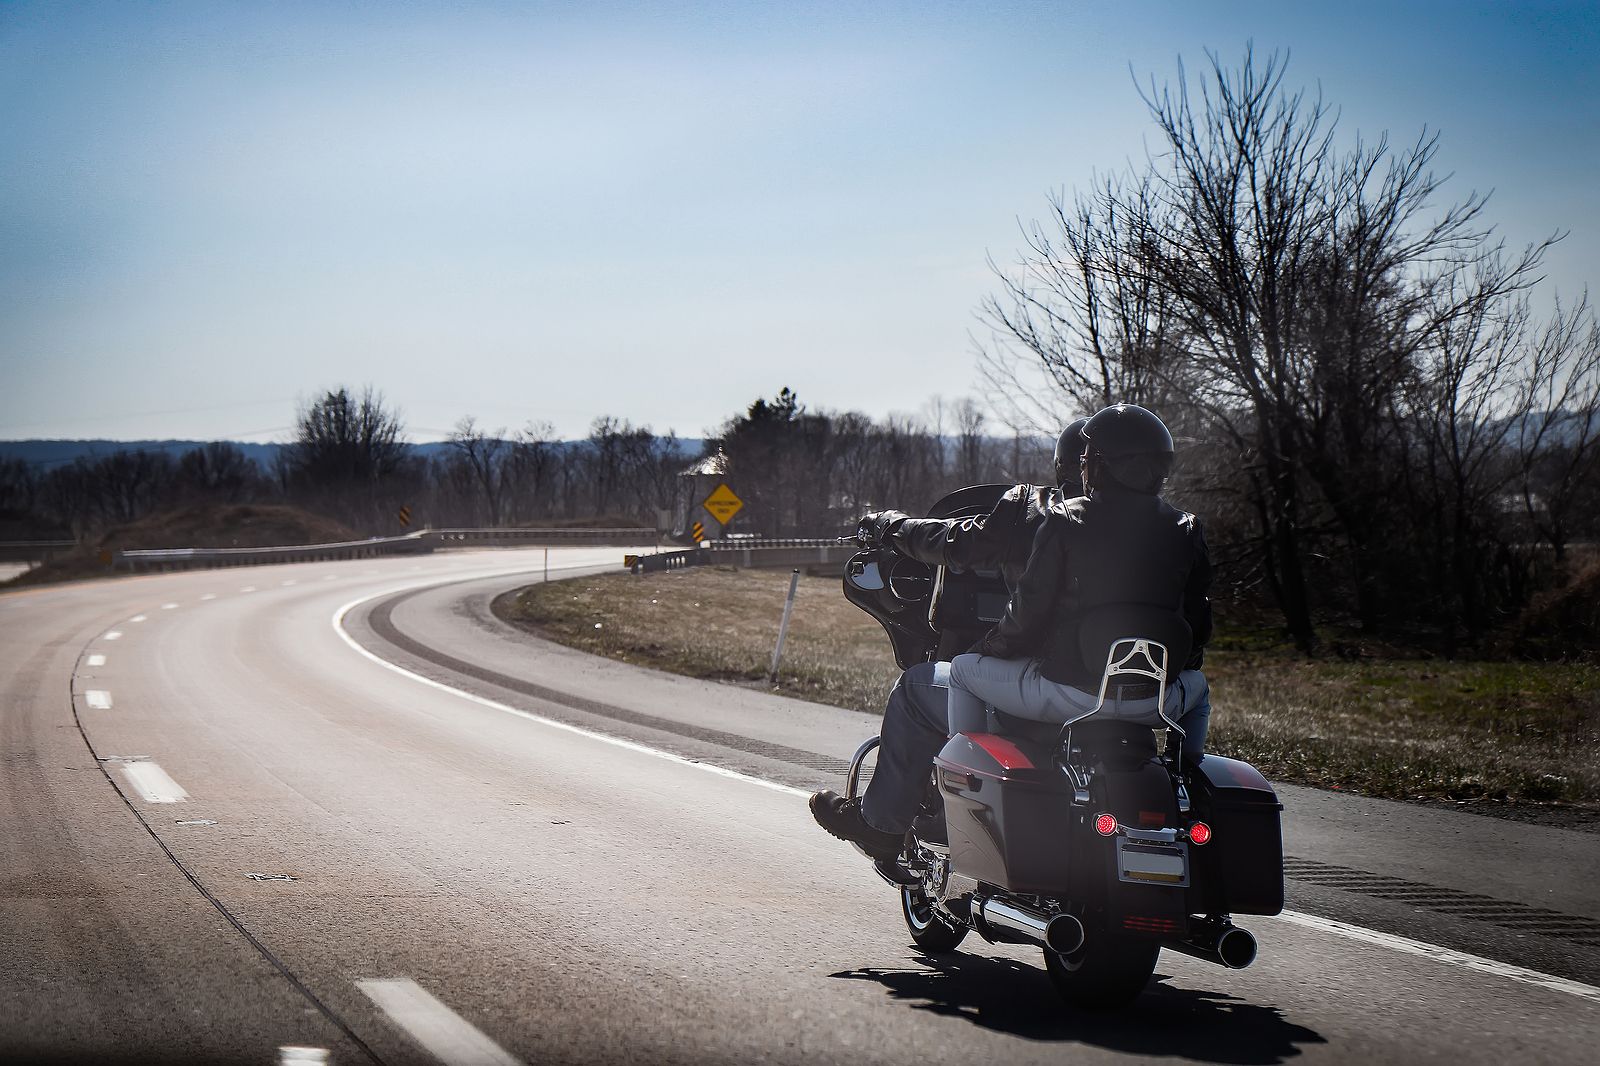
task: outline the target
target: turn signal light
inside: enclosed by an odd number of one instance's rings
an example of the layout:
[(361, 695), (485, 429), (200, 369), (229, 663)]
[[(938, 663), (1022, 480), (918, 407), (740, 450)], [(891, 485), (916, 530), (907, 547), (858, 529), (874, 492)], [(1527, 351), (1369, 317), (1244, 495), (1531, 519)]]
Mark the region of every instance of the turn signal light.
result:
[(1118, 828), (1118, 822), (1114, 815), (1107, 813), (1102, 813), (1096, 816), (1095, 829), (1100, 835), (1108, 837), (1114, 835)]
[(1189, 827), (1189, 840), (1196, 845), (1204, 845), (1212, 839), (1212, 831), (1208, 824), (1203, 822), (1197, 822)]

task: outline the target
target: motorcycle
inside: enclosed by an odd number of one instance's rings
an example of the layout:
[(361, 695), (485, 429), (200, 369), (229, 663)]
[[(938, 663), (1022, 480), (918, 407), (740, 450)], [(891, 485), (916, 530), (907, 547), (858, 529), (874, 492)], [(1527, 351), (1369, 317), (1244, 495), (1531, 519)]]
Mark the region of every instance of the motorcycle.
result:
[[(1280, 803), (1269, 782), (1247, 762), (1211, 755), (1185, 760), (1180, 747), (1182, 729), (1163, 712), (1153, 723), (1113, 719), (1102, 713), (1109, 693), (1154, 690), (1161, 709), (1174, 668), (1188, 656), (1188, 628), (1168, 612), (1135, 609), (1085, 621), (1085, 661), (1106, 663), (1096, 709), (1064, 725), (1023, 720), (989, 709), (987, 725), (954, 734), (938, 754), (923, 805), (897, 862), (876, 861), (877, 873), (900, 891), (902, 915), (915, 945), (933, 954), (953, 951), (971, 931), (991, 942), (1037, 945), (1055, 988), (1069, 1004), (1108, 1008), (1132, 1001), (1148, 983), (1163, 948), (1234, 969), (1250, 966), (1258, 954), (1255, 936), (1232, 923), (1235, 914), (1273, 915), (1284, 907)], [(964, 652), (1001, 618), (1009, 594), (999, 574), (930, 567), (882, 545), (864, 545), (845, 566), (844, 596), (883, 625), (900, 668)], [(973, 486), (948, 495), (931, 509), (929, 518), (956, 518), (989, 513), (1006, 486)], [(858, 796), (866, 760), (880, 742), (876, 736), (863, 743), (848, 767), (846, 796)], [(1165, 750), (1157, 751), (1156, 732), (1165, 728)]]

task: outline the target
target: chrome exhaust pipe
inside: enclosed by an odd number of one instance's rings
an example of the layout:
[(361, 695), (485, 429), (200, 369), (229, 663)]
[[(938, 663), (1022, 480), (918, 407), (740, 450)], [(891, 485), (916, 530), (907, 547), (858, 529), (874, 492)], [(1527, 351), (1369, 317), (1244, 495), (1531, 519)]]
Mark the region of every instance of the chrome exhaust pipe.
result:
[(1219, 926), (1201, 926), (1194, 936), (1187, 940), (1163, 940), (1161, 946), (1195, 958), (1221, 965), (1229, 969), (1242, 969), (1251, 965), (1257, 957), (1257, 942), (1254, 936), (1246, 930), (1228, 924)]
[(1077, 918), (1069, 914), (1043, 915), (1019, 904), (994, 897), (987, 897), (976, 905), (980, 933), (990, 940), (1005, 939), (1035, 944), (1061, 954), (1070, 954), (1082, 947), (1085, 937), (1084, 927)]

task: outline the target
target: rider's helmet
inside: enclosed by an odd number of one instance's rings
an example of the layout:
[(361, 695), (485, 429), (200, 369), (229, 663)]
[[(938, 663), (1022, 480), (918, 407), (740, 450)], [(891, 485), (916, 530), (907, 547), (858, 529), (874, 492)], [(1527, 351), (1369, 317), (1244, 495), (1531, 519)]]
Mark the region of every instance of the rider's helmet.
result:
[(1106, 487), (1108, 482), (1128, 491), (1150, 495), (1159, 494), (1171, 472), (1174, 459), (1173, 439), (1165, 424), (1153, 413), (1136, 405), (1120, 403), (1104, 409), (1089, 419), (1083, 430), (1087, 443), (1084, 460), (1086, 491)]
[(1057, 439), (1054, 454), (1054, 467), (1055, 483), (1065, 490), (1076, 487), (1077, 491), (1067, 492), (1068, 497), (1081, 494), (1081, 460), (1087, 441), (1083, 434), (1084, 427), (1089, 423), (1089, 418), (1079, 418), (1064, 429)]

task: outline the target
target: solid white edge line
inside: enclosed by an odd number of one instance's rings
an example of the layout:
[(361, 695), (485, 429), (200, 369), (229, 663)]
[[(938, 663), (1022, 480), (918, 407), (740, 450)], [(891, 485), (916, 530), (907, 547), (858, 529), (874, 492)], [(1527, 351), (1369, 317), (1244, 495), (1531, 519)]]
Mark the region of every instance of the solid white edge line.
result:
[(348, 612), (364, 603), (402, 590), (388, 590), (359, 598), (339, 608), (332, 618), (333, 628), (343, 641), (362, 656), (383, 667), (412, 680), (485, 707), (614, 746), (722, 776), (740, 780), (789, 795), (809, 797), (809, 792), (709, 763), (694, 760), (669, 752), (532, 713), (453, 687), (416, 673), (380, 657), (363, 647), (350, 636), (343, 627), (343, 619)]
[[(1525, 983), (1600, 1003), (1600, 988), (1435, 945), (1287, 909), (1276, 918), (1326, 933), (1343, 937)], [(367, 602), (400, 590), (387, 590), (353, 600), (336, 610), (332, 620), (333, 629), (345, 643), (369, 660), (410, 679), (477, 704), (604, 743), (791, 795), (809, 798), (809, 792), (708, 763), (691, 760), (675, 754), (524, 711), (433, 680), (381, 658), (356, 642), (344, 628), (343, 621), (348, 612)]]
[(425, 1049), (448, 1066), (521, 1066), (521, 1062), (485, 1034), (411, 979), (405, 978), (359, 979), (356, 986), (396, 1024)]
[(149, 761), (124, 763), (119, 767), (132, 786), (148, 803), (169, 803), (186, 801), (190, 795), (179, 785), (156, 763)]
[(1285, 921), (1323, 932), (1385, 947), (1394, 950), (1548, 989), (1573, 995), (1600, 1004), (1600, 988), (1521, 967), (1411, 939), (1309, 914), (1285, 910), (1275, 917)]

